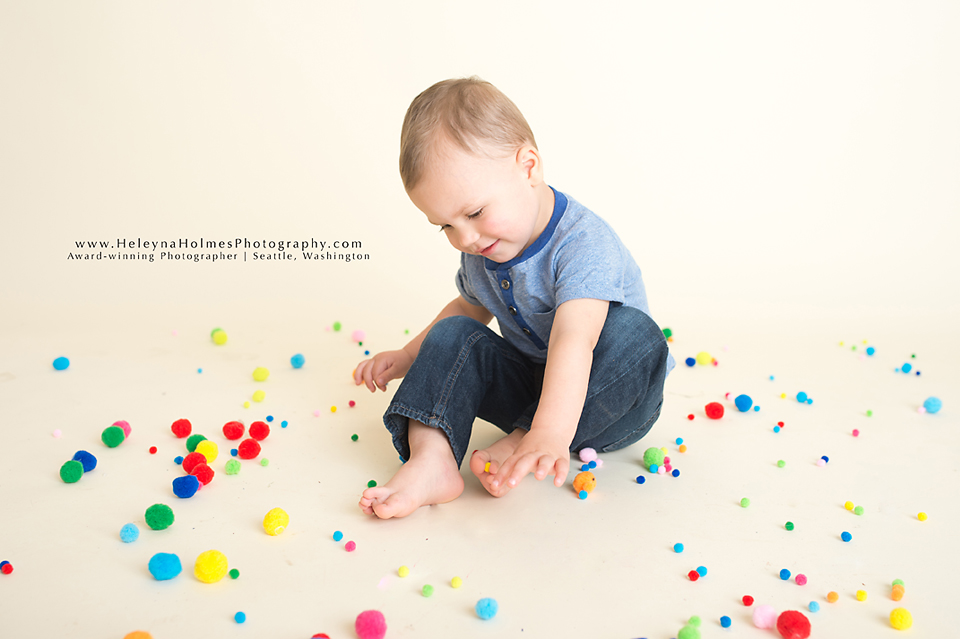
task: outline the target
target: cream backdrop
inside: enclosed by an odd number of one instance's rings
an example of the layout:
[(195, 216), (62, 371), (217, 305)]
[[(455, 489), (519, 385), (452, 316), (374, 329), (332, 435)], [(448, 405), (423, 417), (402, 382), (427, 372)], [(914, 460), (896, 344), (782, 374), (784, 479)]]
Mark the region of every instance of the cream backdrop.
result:
[[(417, 93), (439, 79), (476, 74), (501, 88), (525, 113), (539, 141), (549, 183), (571, 194), (611, 222), (642, 267), (655, 316), (663, 324), (707, 317), (754, 322), (804, 316), (826, 325), (847, 316), (855, 326), (903, 329), (957, 317), (960, 270), (955, 250), (960, 204), (960, 7), (954, 2), (641, 2), (17, 2), (0, 2), (0, 193), (3, 326), (90, 309), (130, 314), (140, 309), (240, 309), (277, 303), (298, 313), (319, 314), (318, 305), (391, 309), (419, 327), (456, 293), (452, 283), (458, 256), (405, 197), (397, 171), (399, 128), (407, 105)], [(203, 263), (68, 261), (77, 241), (89, 241), (204, 239), (361, 241), (369, 262)]]

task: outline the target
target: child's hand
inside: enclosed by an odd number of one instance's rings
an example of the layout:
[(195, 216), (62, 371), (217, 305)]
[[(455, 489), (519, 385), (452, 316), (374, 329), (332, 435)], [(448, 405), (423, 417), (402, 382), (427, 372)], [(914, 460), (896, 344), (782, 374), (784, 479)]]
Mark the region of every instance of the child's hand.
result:
[(365, 384), (372, 393), (376, 391), (375, 385), (385, 392), (387, 382), (393, 379), (402, 378), (410, 368), (413, 359), (404, 349), (392, 351), (387, 351), (376, 354), (373, 358), (362, 361), (355, 369), (353, 376), (356, 385)]
[(555, 486), (562, 486), (569, 471), (570, 462), (569, 441), (564, 441), (564, 437), (542, 430), (530, 430), (523, 438), (512, 455), (501, 464), (493, 480), (494, 489), (502, 483), (515, 487), (528, 473), (533, 472), (538, 480), (542, 480), (549, 474), (555, 474)]

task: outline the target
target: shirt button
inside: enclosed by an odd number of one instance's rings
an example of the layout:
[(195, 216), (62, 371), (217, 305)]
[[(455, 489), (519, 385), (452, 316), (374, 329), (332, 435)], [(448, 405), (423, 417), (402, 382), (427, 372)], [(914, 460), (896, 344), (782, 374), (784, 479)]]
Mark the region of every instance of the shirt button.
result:
[(522, 330), (524, 334), (528, 335), (528, 337), (531, 333), (530, 329), (524, 328)]
[(511, 306), (507, 308), (512, 315), (517, 315), (517, 311), (515, 307)]
[(500, 282), (501, 286), (504, 290), (508, 290), (510, 287), (510, 281), (505, 279)]

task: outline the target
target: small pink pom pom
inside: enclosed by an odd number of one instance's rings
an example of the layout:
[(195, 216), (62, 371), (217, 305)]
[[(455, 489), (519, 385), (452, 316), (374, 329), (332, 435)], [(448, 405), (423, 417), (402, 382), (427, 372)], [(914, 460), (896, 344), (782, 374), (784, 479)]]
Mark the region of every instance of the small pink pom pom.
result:
[(921, 406), (918, 409), (918, 413), (922, 414), (927, 412), (925, 407)]
[(383, 614), (376, 610), (370, 610), (360, 613), (357, 617), (355, 623), (355, 630), (359, 639), (381, 639), (385, 636), (387, 627)]
[(596, 460), (598, 457), (596, 451), (592, 448), (584, 448), (579, 451), (579, 456), (581, 461), (585, 463)]
[(852, 430), (852, 434), (854, 437), (858, 437), (860, 433), (861, 432), (857, 429)]
[(353, 331), (351, 336), (352, 340), (356, 342), (362, 342), (365, 338), (365, 331), (359, 329)]
[(353, 541), (348, 541), (345, 545), (345, 550), (348, 552), (353, 552), (356, 548), (356, 543)]
[(129, 438), (131, 432), (131, 428), (129, 424), (126, 420), (118, 420), (111, 425), (114, 426), (118, 426), (123, 430), (125, 438)]
[(313, 413), (315, 417), (318, 417), (320, 414), (320, 410), (315, 410)]
[(598, 457), (595, 461), (596, 462), (596, 466), (597, 468), (601, 468), (603, 465), (603, 461), (602, 459)]
[(826, 461), (821, 458), (817, 460), (817, 464), (819, 467), (823, 467), (826, 465)]
[(773, 607), (768, 605), (760, 605), (755, 608), (753, 612), (753, 622), (755, 626), (762, 629), (772, 628), (776, 625), (777, 615)]
[(660, 466), (657, 471), (658, 472), (656, 473), (661, 475), (666, 473), (666, 469), (664, 466)]
[(796, 583), (799, 585), (806, 585), (807, 581), (807, 577), (803, 574), (797, 574), (795, 578)]
[(56, 438), (60, 438), (62, 434), (61, 429), (55, 429), (53, 432), (53, 437)]

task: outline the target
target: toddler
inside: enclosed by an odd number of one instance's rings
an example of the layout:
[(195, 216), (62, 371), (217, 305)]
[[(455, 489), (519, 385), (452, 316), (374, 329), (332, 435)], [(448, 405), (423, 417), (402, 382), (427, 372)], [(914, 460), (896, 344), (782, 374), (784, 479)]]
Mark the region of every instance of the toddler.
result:
[[(603, 453), (629, 446), (645, 436), (659, 416), (665, 377), (674, 366), (662, 331), (650, 317), (640, 269), (611, 226), (570, 196), (548, 185), (532, 131), (515, 104), (489, 83), (475, 77), (438, 82), (415, 98), (406, 113), (401, 134), (400, 173), (408, 197), (462, 254), (455, 280), (459, 295), (442, 309), (432, 323), (400, 350), (383, 352), (359, 363), (354, 373), (354, 383), (385, 391), (388, 380), (404, 378), (383, 418), (404, 464), (387, 484), (363, 491), (360, 509), (381, 518), (404, 517), (423, 505), (446, 503), (460, 496), (465, 486), (460, 472), (476, 417), (493, 423), (507, 434), (487, 449), (472, 451), (469, 467), (489, 493), (500, 498), (532, 472), (539, 481), (553, 474), (555, 486), (562, 486), (570, 468), (570, 452), (589, 447)], [(496, 316), (502, 337), (486, 326)]]

